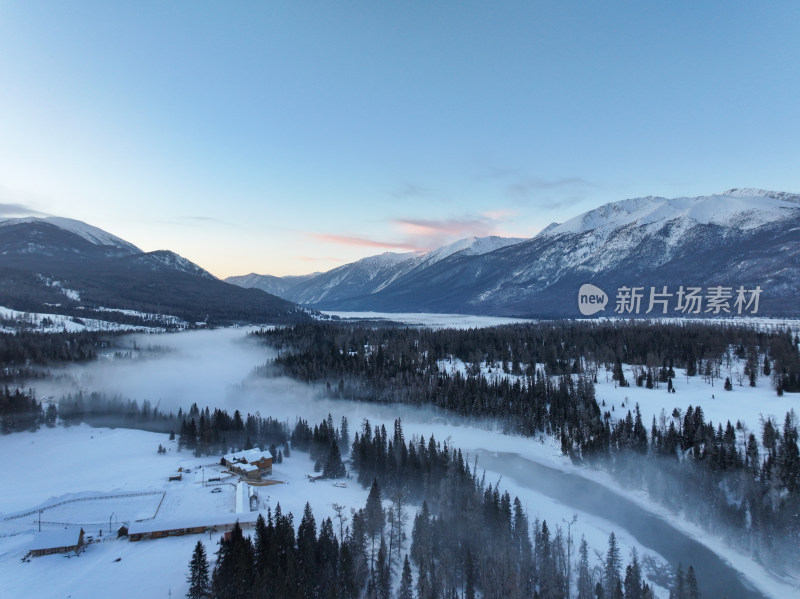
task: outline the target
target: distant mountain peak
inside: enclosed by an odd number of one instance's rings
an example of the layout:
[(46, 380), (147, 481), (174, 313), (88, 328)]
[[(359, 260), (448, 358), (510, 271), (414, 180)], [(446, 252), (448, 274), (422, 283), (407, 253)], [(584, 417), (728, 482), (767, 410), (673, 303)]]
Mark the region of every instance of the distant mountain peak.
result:
[(154, 267), (165, 267), (169, 270), (178, 271), (207, 278), (216, 280), (216, 277), (196, 264), (185, 258), (169, 250), (158, 250), (141, 254), (136, 256), (135, 259), (143, 263), (148, 263)]
[(795, 194), (788, 192), (781, 192), (751, 188), (732, 188), (719, 195), (739, 198), (756, 197), (762, 197), (791, 202), (794, 203), (800, 203), (800, 194)]
[(548, 227), (546, 233), (550, 235), (584, 233), (592, 231), (602, 234), (624, 226), (657, 224), (675, 220), (683, 220), (700, 224), (712, 224), (741, 229), (750, 229), (785, 218), (789, 212), (794, 213), (800, 206), (800, 196), (794, 194), (753, 189), (731, 189), (721, 194), (695, 197), (669, 198), (650, 196), (623, 200), (606, 204), (575, 217), (555, 227)]
[(0, 221), (0, 227), (32, 223), (44, 223), (52, 225), (74, 234), (95, 245), (113, 247), (124, 250), (130, 253), (141, 253), (140, 249), (134, 245), (118, 237), (99, 228), (78, 220), (61, 217), (26, 217), (8, 219)]

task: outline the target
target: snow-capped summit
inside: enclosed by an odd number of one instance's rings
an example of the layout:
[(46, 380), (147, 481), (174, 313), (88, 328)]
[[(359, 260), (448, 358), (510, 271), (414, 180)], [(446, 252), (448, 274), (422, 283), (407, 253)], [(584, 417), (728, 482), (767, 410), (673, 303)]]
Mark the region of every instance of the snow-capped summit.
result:
[(305, 277), (284, 277), (281, 285), (277, 284), (275, 278), (268, 275), (252, 275), (245, 277), (229, 277), (226, 281), (246, 287), (253, 287), (273, 292), (280, 292), (282, 297), (304, 304), (339, 301), (347, 298), (375, 294), (395, 285), (401, 286), (404, 278), (414, 276), (444, 260), (456, 256), (478, 256), (524, 241), (523, 238), (484, 237), (468, 237), (427, 252), (420, 251), (400, 253), (388, 252), (364, 258), (352, 263), (335, 268), (327, 272)]
[(287, 287), (285, 298), (321, 309), (400, 312), (434, 312), (530, 316), (579, 315), (574, 297), (582, 283), (593, 282), (608, 293), (624, 285), (677, 289), (679, 285), (760, 286), (764, 291), (762, 309), (782, 314), (797, 313), (796, 298), (800, 289), (800, 195), (754, 189), (732, 189), (720, 194), (691, 198), (641, 197), (610, 203), (559, 224), (552, 224), (531, 239), (468, 238), (405, 260), (394, 254), (390, 268), (364, 269), (387, 259), (385, 255), (346, 265)]
[(47, 223), (77, 235), (95, 245), (114, 247), (130, 253), (137, 253), (142, 251), (138, 247), (122, 239), (99, 228), (78, 220), (61, 217), (24, 217), (22, 218), (13, 218), (0, 221), (0, 227), (31, 223)]
[(481, 255), (498, 249), (524, 241), (524, 238), (508, 238), (496, 236), (478, 237), (473, 236), (461, 239), (449, 244), (433, 250), (421, 256), (420, 263), (429, 266), (443, 259), (456, 254), (467, 256)]
[(795, 215), (800, 208), (800, 195), (751, 189), (733, 189), (720, 194), (690, 198), (685, 197), (672, 199), (651, 196), (624, 200), (607, 204), (578, 216), (555, 227), (549, 227), (540, 234), (554, 235), (593, 232), (602, 236), (622, 227), (632, 225), (659, 225), (671, 221), (683, 221), (687, 224), (712, 224), (739, 229), (752, 229)]

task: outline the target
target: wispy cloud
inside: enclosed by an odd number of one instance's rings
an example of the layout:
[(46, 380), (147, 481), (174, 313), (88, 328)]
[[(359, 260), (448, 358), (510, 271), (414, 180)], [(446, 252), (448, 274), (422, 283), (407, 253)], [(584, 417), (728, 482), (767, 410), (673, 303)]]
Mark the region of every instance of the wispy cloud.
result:
[[(564, 192), (570, 192), (574, 193), (575, 189), (585, 190), (597, 187), (587, 180), (580, 177), (574, 177), (554, 178), (550, 179), (535, 177), (521, 177), (507, 185), (506, 190), (507, 194), (513, 197), (525, 199), (533, 197), (542, 192), (551, 192), (555, 191)], [(564, 199), (563, 201), (557, 202), (552, 206), (547, 207), (558, 207), (573, 200), (570, 199)]]
[(381, 248), (386, 250), (429, 251), (467, 237), (484, 237), (494, 235), (503, 235), (505, 223), (511, 222), (516, 215), (514, 210), (499, 209), (476, 214), (467, 214), (448, 218), (436, 219), (409, 217), (397, 217), (388, 221), (396, 233), (391, 239), (381, 240), (355, 235), (347, 235), (320, 233), (309, 234), (312, 238), (318, 241), (345, 246), (352, 246), (368, 248)]
[(11, 218), (29, 216), (46, 216), (46, 214), (19, 203), (0, 203), (0, 218)]
[(298, 256), (297, 259), (301, 261), (308, 262), (337, 262), (341, 263), (346, 261), (342, 258), (333, 256)]
[(181, 220), (188, 221), (195, 223), (199, 223), (216, 224), (228, 226), (236, 226), (233, 223), (214, 217), (194, 215), (186, 215), (181, 217)]
[(417, 246), (412, 241), (379, 241), (363, 237), (332, 234), (311, 233), (310, 236), (315, 239), (327, 243), (349, 246), (402, 249), (412, 251), (425, 249)]
[(495, 228), (497, 222), (486, 214), (475, 217), (436, 219), (401, 218), (392, 221), (400, 230), (413, 238), (429, 240), (462, 238), (472, 236), (489, 236)]
[(504, 195), (514, 200), (535, 200), (537, 206), (546, 209), (555, 209), (573, 205), (577, 201), (584, 200), (587, 192), (600, 187), (593, 182), (580, 176), (550, 177), (545, 177), (529, 173), (517, 168), (492, 166), (480, 169), (475, 175), (475, 179), (479, 181), (494, 181)]
[(29, 216), (49, 216), (48, 214), (34, 208), (31, 206), (38, 201), (34, 194), (11, 189), (0, 184), (0, 218), (9, 218)]
[(434, 192), (432, 189), (410, 182), (405, 182), (398, 188), (389, 192), (390, 196), (397, 199), (405, 199), (434, 196)]

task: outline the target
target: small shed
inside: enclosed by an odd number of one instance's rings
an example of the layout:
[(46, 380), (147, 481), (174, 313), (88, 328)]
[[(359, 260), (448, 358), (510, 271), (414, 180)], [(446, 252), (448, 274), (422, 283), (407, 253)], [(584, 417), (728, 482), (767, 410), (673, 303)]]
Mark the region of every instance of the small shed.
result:
[(30, 550), (30, 556), (41, 556), (53, 554), (76, 552), (76, 554), (80, 552), (84, 546), (84, 531), (81, 527), (81, 530), (69, 529), (39, 532), (36, 536)]

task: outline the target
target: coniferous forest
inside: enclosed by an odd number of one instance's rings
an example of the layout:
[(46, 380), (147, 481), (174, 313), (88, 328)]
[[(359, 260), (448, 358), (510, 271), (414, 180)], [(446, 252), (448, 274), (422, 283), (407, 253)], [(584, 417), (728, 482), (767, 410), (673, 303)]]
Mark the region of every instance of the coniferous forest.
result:
[[(573, 596), (584, 599), (603, 597), (624, 599), (653, 597), (635, 552), (625, 565), (613, 532), (609, 537), (602, 569), (591, 567), (586, 539), (576, 540), (568, 529), (542, 521), (529, 522), (520, 500), (487, 481), (465, 461), (461, 451), (436, 441), (434, 437), (405, 439), (399, 419), (390, 435), (384, 426), (374, 427), (366, 420), (354, 437), (351, 450), (352, 466), (360, 483), (370, 491), (364, 507), (347, 512), (339, 505), (334, 519), (328, 518), (318, 525), (308, 503), (295, 532), (294, 515), (283, 513), (280, 507), (259, 518), (252, 538), (244, 535), (238, 524), (228, 538), (219, 541), (213, 567), (204, 556), (204, 548), (196, 549), (189, 566), (190, 597), (241, 598), (430, 598), (559, 598)], [(344, 441), (340, 429), (330, 427), (330, 419), (312, 428), (301, 419), (292, 435), (294, 448), (315, 452)], [(697, 598), (697, 580), (691, 565), (685, 577), (681, 569), (675, 574), (674, 599)], [(578, 561), (570, 558), (577, 545)]]
[[(295, 326), (258, 332), (259, 338), (279, 351), (271, 366), (275, 372), (318, 385), (325, 395), (366, 401), (435, 406), (471, 418), (499, 421), (507, 432), (528, 436), (549, 435), (559, 440), (563, 453), (580, 462), (603, 468), (629, 487), (647, 489), (649, 496), (763, 561), (773, 564), (794, 565), (800, 557), (800, 460), (797, 415), (791, 410), (780, 423), (768, 418), (759, 424), (760, 432), (738, 421), (714, 422), (705, 418), (702, 406), (680, 405), (675, 368), (728, 389), (731, 382), (724, 374), (733, 361), (741, 361), (750, 384), (767, 381), (777, 395), (800, 390), (800, 338), (790, 330), (764, 330), (733, 324), (558, 321), (468, 330), (352, 326), (332, 324)], [(637, 405), (617, 417), (596, 401), (594, 387), (599, 372), (609, 371), (619, 386), (634, 385), (671, 391), (675, 409), (650, 423), (643, 422)], [(453, 360), (464, 362), (465, 372), (445, 368)], [(486, 369), (500, 369), (507, 377), (486, 377)], [(622, 365), (638, 374), (626, 380)]]

